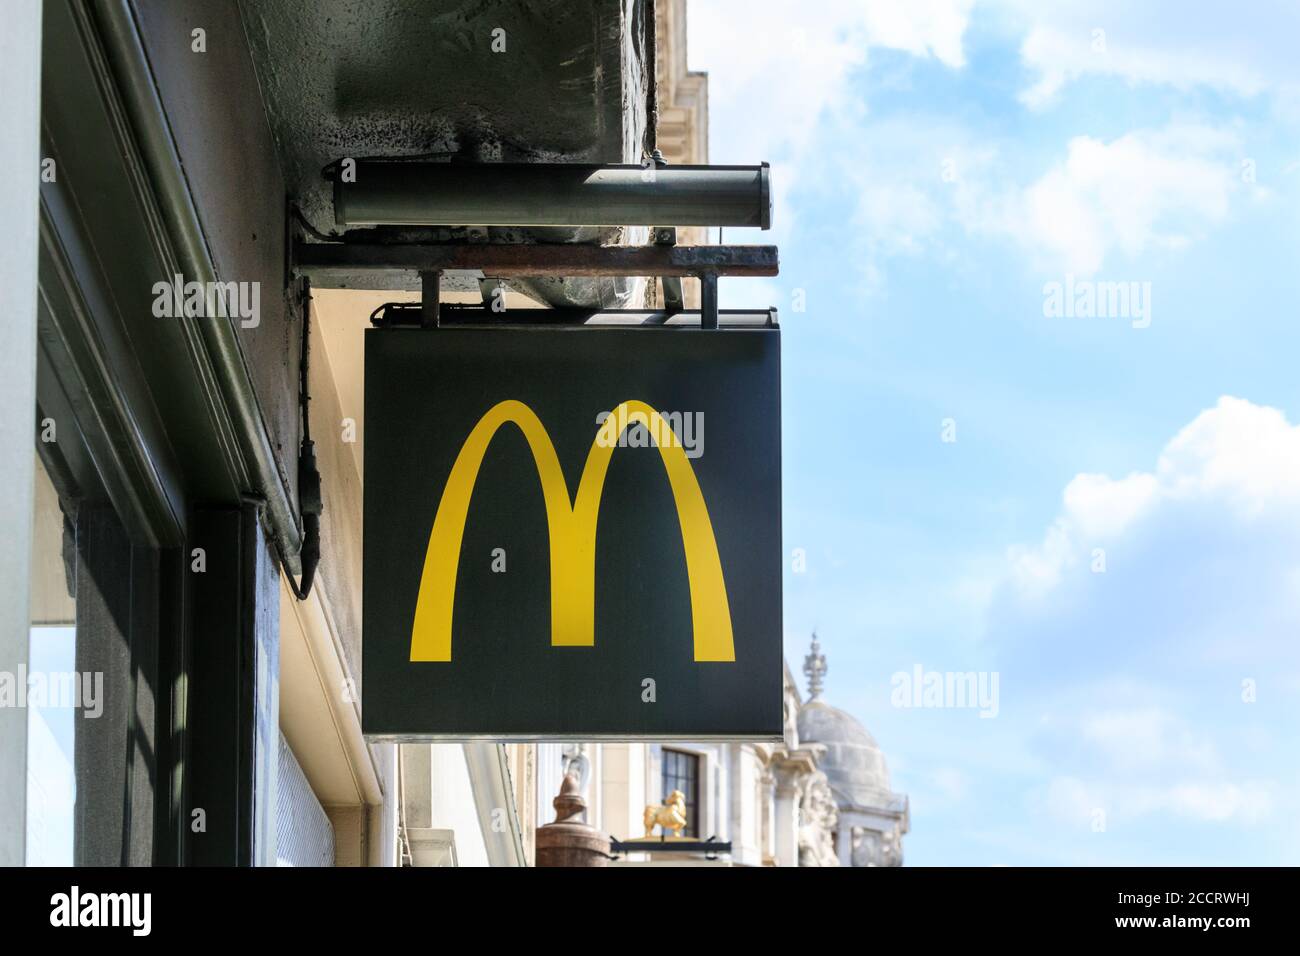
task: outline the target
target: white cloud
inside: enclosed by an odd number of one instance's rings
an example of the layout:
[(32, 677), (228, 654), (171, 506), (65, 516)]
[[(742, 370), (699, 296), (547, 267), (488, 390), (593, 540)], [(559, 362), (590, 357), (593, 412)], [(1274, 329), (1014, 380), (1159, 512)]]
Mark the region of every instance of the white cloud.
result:
[(1273, 91), (1290, 97), (1300, 86), (1300, 62), (1294, 54), (1294, 38), (1300, 34), (1300, 7), (1286, 0), (1258, 0), (1249, 4), (1189, 3), (1185, 0), (1149, 0), (1140, 4), (1121, 0), (1073, 0), (1048, 4), (1030, 0), (1019, 0), (1010, 4), (1022, 17), (1021, 61), (1034, 77), (1019, 98), (1032, 109), (1052, 105), (1066, 85), (1088, 76), (1116, 78), (1131, 84), (1160, 84), (1183, 90), (1203, 86), (1246, 98)]
[[(1055, 164), (1009, 177), (999, 172), (998, 144), (983, 141), (954, 117), (938, 118), (943, 103), (918, 103), (918, 111), (881, 123), (870, 118), (854, 74), (869, 64), (873, 51), (893, 50), (955, 70), (966, 67), (969, 26), (976, 16), (1021, 41), (1021, 58), (1032, 77), (1025, 99), (1042, 106), (1077, 76), (1114, 75), (1133, 83), (1164, 83), (1182, 89), (1206, 85), (1248, 96), (1266, 90), (1300, 91), (1300, 59), (1293, 56), (1291, 37), (1300, 33), (1300, 5), (1186, 11), (1180, 1), (1140, 4), (1121, 2), (1043, 4), (1026, 0), (895, 0), (888, 2), (829, 0), (812, 9), (782, 0), (693, 0), (689, 6), (691, 67), (709, 71), (712, 162), (772, 161), (776, 203), (774, 232), (741, 240), (787, 243), (793, 239), (796, 191), (836, 188), (852, 210), (854, 260), (871, 290), (883, 284), (884, 260), (896, 255), (950, 254), (954, 223), (971, 235), (1011, 238), (1033, 266), (1053, 274), (1088, 276), (1146, 253), (1183, 249), (1226, 220), (1238, 194), (1266, 195), (1265, 187), (1242, 183), (1243, 142), (1237, 128), (1176, 121), (1160, 129), (1138, 129), (1115, 138), (1083, 134), (1063, 143)], [(958, 179), (941, 183), (937, 165), (952, 160)], [(738, 44), (735, 35), (741, 21), (764, 24)]]
[(1192, 770), (1212, 772), (1218, 769), (1218, 759), (1213, 746), (1208, 740), (1198, 737), (1173, 714), (1164, 708), (1152, 704), (1143, 707), (1094, 713), (1084, 717), (1079, 731), (1081, 738), (1095, 749), (1110, 768), (1125, 772), (1168, 769), (1183, 773)]
[(903, 51), (919, 57), (932, 55), (949, 67), (957, 68), (965, 65), (963, 38), (975, 0), (883, 0), (883, 2), (846, 4), (849, 9), (855, 8), (860, 12), (864, 34), (870, 45)]
[(1103, 474), (1080, 473), (1068, 484), (1063, 493), (1064, 509), (1068, 520), (1083, 536), (1091, 538), (1110, 538), (1119, 534), (1149, 508), (1159, 489), (1159, 481), (1153, 474), (1137, 473), (1116, 481)]
[(1116, 270), (1118, 259), (1132, 264), (1148, 253), (1182, 249), (1228, 219), (1239, 194), (1263, 195), (1263, 188), (1241, 181), (1241, 148), (1236, 130), (1180, 121), (1158, 129), (1136, 130), (1110, 140), (1081, 135), (1064, 144), (1059, 160), (1017, 179), (1004, 172), (1014, 161), (1014, 151), (985, 142), (948, 118), (917, 115), (861, 123), (855, 133), (855, 149), (838, 151), (827, 161), (831, 172), (809, 187), (849, 198), (853, 256), (871, 287), (880, 285), (884, 261), (893, 256), (925, 254), (942, 260), (954, 254), (954, 240), (963, 235), (1011, 241), (1031, 268), (1058, 278), (1068, 274), (1083, 277)]
[(853, 128), (837, 146), (806, 162), (805, 167), (823, 170), (815, 177), (809, 177), (804, 196), (842, 210), (837, 214), (841, 224), (834, 239), (840, 260), (851, 265), (862, 280), (860, 290), (874, 294), (886, 283), (885, 267), (889, 259), (900, 256), (927, 256), (939, 262), (949, 258), (956, 204), (954, 197), (975, 189), (997, 157), (995, 149), (974, 140), (964, 125), (942, 116), (913, 113), (865, 120)]
[(1265, 512), (1293, 514), (1300, 501), (1300, 426), (1291, 426), (1280, 409), (1255, 405), (1246, 400), (1224, 396), (1214, 409), (1208, 410), (1179, 432), (1165, 449), (1158, 463), (1159, 482), (1170, 499), (1223, 498), (1245, 516), (1256, 517)]
[[(828, 181), (840, 182), (848, 164), (851, 182), (861, 182), (869, 159), (861, 150), (866, 105), (853, 83), (854, 74), (866, 66), (873, 50), (895, 51), (958, 69), (966, 64), (963, 42), (974, 0), (825, 0), (812, 7), (783, 0), (690, 0), (689, 14), (689, 68), (709, 73), (710, 163), (771, 162), (774, 188), (773, 231), (727, 234), (729, 240), (789, 244), (796, 224), (794, 196), (798, 190), (826, 188)], [(930, 228), (937, 209), (927, 206), (921, 189), (902, 198), (873, 180), (860, 193), (861, 216), (879, 214), (889, 219), (864, 237), (863, 272), (873, 272), (875, 236), (886, 233), (889, 252), (918, 248), (906, 238), (918, 237)], [(761, 29), (744, 30), (745, 24), (761, 24)]]
[(1027, 186), (999, 185), (979, 176), (969, 177), (955, 193), (954, 216), (971, 232), (1013, 236), (1040, 267), (1082, 275), (1095, 274), (1117, 252), (1132, 260), (1150, 250), (1181, 249), (1227, 217), (1232, 197), (1239, 188), (1240, 150), (1235, 131), (1196, 124), (1175, 123), (1161, 129), (1133, 131), (1108, 142), (1084, 135), (1069, 140), (1064, 158)]
[(1136, 472), (1118, 480), (1103, 474), (1079, 473), (1063, 490), (1063, 511), (1047, 530), (1041, 545), (1013, 548), (1009, 554), (1010, 577), (1023, 597), (1041, 598), (1059, 583), (1065, 570), (1088, 566), (1092, 548), (1110, 546), (1152, 515), (1175, 505), (1207, 506), (1231, 516), (1298, 526), (1297, 545), (1300, 549), (1300, 426), (1292, 426), (1280, 410), (1226, 395), (1212, 408), (1202, 412), (1166, 445), (1152, 472)]
[(1024, 195), (1027, 238), (1059, 253), (1070, 271), (1091, 275), (1101, 268), (1109, 251), (1116, 248), (1132, 259), (1151, 247), (1176, 248), (1186, 244), (1198, 229), (1226, 217), (1234, 174), (1233, 138), (1202, 127), (1131, 133), (1107, 143), (1083, 135), (1070, 141), (1066, 159), (1028, 188)]
[[(825, 0), (812, 7), (783, 0), (694, 0), (688, 5), (690, 68), (709, 72), (713, 162), (771, 161), (799, 155), (811, 145), (817, 125), (826, 112), (858, 112), (862, 106), (851, 95), (849, 80), (854, 70), (865, 64), (872, 48), (899, 51), (959, 68), (965, 64), (963, 40), (974, 0), (888, 0), (866, 3), (855, 0)], [(761, 24), (761, 29), (743, 30), (743, 43), (738, 38), (745, 24)]]
[[(1012, 549), (988, 607), (986, 641), (998, 654), (1005, 714), (1042, 713), (1034, 730), (1022, 719), (1009, 728), (1036, 761), (1026, 792), (1030, 809), (1043, 819), (1091, 837), (1099, 826), (1140, 839), (1128, 824), (1178, 829), (1196, 844), (1169, 859), (1196, 863), (1196, 846), (1222, 846), (1230, 829), (1263, 823), (1275, 828), (1292, 813), (1296, 740), (1282, 730), (1300, 673), (1300, 590), (1300, 428), (1278, 409), (1226, 395), (1173, 434), (1148, 468), (1117, 478), (1093, 472), (1078, 473), (1064, 488), (1060, 510), (1036, 546)], [(1121, 847), (1104, 841), (1086, 844), (1110, 862)], [(1105, 553), (1104, 571), (1095, 574), (1094, 548)]]

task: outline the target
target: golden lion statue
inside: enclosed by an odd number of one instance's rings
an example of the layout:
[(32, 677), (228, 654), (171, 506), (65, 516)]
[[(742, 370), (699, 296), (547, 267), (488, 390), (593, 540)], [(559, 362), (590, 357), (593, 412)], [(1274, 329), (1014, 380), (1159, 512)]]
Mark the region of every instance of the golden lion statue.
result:
[(680, 837), (687, 824), (686, 809), (684, 795), (680, 790), (673, 790), (663, 805), (647, 805), (644, 812), (645, 838), (651, 837), (655, 826), (660, 826), (664, 835), (671, 829), (675, 837)]

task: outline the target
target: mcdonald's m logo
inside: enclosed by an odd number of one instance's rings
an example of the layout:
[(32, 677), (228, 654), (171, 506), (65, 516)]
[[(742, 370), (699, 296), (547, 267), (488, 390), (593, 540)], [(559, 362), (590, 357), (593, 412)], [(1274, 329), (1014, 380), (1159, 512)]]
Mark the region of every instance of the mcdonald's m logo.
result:
[(649, 404), (633, 400), (620, 403), (599, 427), (588, 454), (576, 494), (572, 499), (556, 451), (544, 426), (528, 405), (509, 399), (492, 407), (471, 430), (454, 462), (438, 506), (425, 557), (411, 634), (410, 657), (411, 662), (447, 662), (452, 660), (452, 628), (457, 575), (463, 535), (475, 483), (490, 442), (503, 425), (511, 422), (522, 432), (530, 448), (541, 484), (548, 525), (551, 569), (551, 645), (559, 647), (591, 647), (595, 645), (596, 535), (602, 493), (612, 454), (628, 424), (641, 424), (656, 441), (675, 501), (688, 574), (695, 662), (735, 662), (731, 615), (718, 550), (707, 507), (690, 461), (678, 441), (662, 439), (673, 434), (666, 421)]

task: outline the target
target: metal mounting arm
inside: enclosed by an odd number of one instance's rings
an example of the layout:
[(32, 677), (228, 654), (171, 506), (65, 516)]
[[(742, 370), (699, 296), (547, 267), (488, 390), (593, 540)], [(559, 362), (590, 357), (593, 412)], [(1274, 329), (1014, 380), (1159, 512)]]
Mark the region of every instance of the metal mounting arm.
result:
[(776, 246), (688, 246), (666, 245), (634, 246), (593, 246), (574, 244), (507, 244), (459, 243), (437, 244), (379, 244), (306, 242), (300, 239), (294, 244), (294, 269), (312, 280), (315, 287), (329, 287), (344, 277), (369, 272), (402, 272), (420, 275), (424, 300), (424, 325), (438, 325), (438, 279), (443, 272), (466, 272), (482, 278), (601, 276), (697, 277), (701, 282), (702, 328), (717, 329), (717, 277), (722, 276), (776, 276), (780, 270)]

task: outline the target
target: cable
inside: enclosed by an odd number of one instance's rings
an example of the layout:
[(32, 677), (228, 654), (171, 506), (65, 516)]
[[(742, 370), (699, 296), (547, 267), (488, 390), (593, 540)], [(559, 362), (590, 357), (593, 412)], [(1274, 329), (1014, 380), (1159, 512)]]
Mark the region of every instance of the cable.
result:
[(341, 235), (323, 233), (315, 227), (304, 215), (297, 205), (291, 205), (294, 217), (304, 229), (314, 238), (321, 242), (332, 243), (342, 243), (346, 240)]
[(321, 478), (317, 465), (313, 442), (310, 437), (309, 390), (309, 357), (311, 289), (309, 280), (304, 277), (301, 281), (302, 336), (300, 358), (299, 404), (301, 416), (302, 438), (298, 463), (298, 498), (303, 528), (303, 542), (300, 554), (302, 572), (300, 582), (295, 582), (285, 563), (286, 576), (296, 598), (302, 602), (309, 595), (320, 558), (320, 516), (323, 510)]
[(391, 308), (406, 306), (407, 307), (418, 307), (419, 303), (403, 302), (385, 302), (377, 307), (371, 314), (368, 321), (373, 325), (381, 327), (387, 324), (388, 319), (386, 311)]

